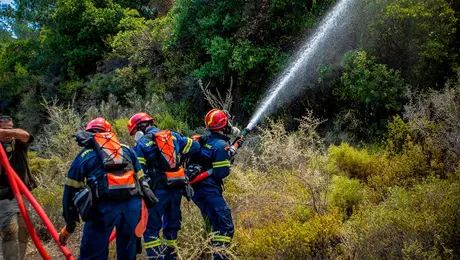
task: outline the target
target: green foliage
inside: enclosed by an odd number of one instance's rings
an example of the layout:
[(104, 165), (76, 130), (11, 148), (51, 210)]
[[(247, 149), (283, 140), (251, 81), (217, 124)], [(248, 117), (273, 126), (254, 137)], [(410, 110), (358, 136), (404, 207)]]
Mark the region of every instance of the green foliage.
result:
[(366, 149), (359, 150), (351, 147), (347, 144), (343, 144), (339, 146), (331, 146), (329, 149), (329, 168), (332, 174), (345, 175), (350, 178), (358, 178), (373, 188), (384, 197), (389, 187), (399, 185), (408, 187), (433, 174), (437, 174), (438, 167), (430, 167), (430, 165), (436, 165), (437, 157), (427, 157), (421, 145), (415, 144), (408, 139), (404, 145), (403, 150), (400, 154), (396, 154), (386, 151), (382, 151), (371, 155)]
[(111, 45), (113, 49), (113, 54), (124, 58), (130, 61), (130, 64), (135, 65), (155, 64), (155, 60), (162, 58), (162, 47), (168, 36), (170, 29), (170, 22), (171, 18), (167, 16), (151, 20), (140, 17), (139, 13), (135, 10), (126, 9), (125, 12), (125, 17), (120, 22), (118, 26), (120, 30), (113, 38)]
[(243, 41), (239, 41), (233, 52), (232, 56), (232, 60), (231, 67), (239, 72), (239, 73), (244, 74), (259, 67), (263, 66), (267, 67), (267, 69), (270, 75), (274, 75), (281, 70), (286, 62), (287, 58), (285, 54), (279, 52), (279, 50), (275, 48), (269, 46), (262, 48), (255, 46), (250, 41), (247, 40)]
[(239, 251), (248, 259), (256, 259), (263, 258), (274, 259), (279, 257), (285, 259), (334, 258), (341, 254), (341, 249), (338, 242), (342, 234), (342, 225), (340, 217), (335, 211), (323, 216), (315, 216), (305, 222), (300, 222), (292, 218), (278, 219), (260, 226), (253, 227), (247, 230), (238, 230), (249, 235), (239, 237), (241, 245)]
[[(87, 75), (95, 70), (95, 63), (101, 59), (107, 47), (106, 38), (117, 33), (120, 20), (124, 17), (124, 11), (122, 7), (111, 0), (107, 0), (97, 4), (90, 0), (79, 1), (75, 0), (59, 0), (52, 15), (53, 23), (43, 29), (41, 35), (42, 45), (46, 48), (45, 59), (61, 65), (67, 66), (67, 72), (70, 77), (75, 77)], [(53, 52), (47, 52), (53, 49)]]
[(157, 127), (161, 129), (168, 129), (179, 132), (186, 135), (190, 133), (190, 131), (186, 123), (176, 120), (171, 114), (167, 113), (162, 113), (164, 114), (158, 115), (156, 123)]
[(345, 143), (338, 146), (331, 146), (329, 149), (329, 153), (330, 165), (332, 173), (337, 174), (346, 174), (350, 178), (355, 178), (360, 179), (365, 181), (368, 177), (372, 175), (375, 169), (375, 165), (378, 165), (378, 163), (373, 162), (373, 156), (368, 153), (365, 149), (359, 150), (349, 146), (349, 145)]
[(377, 64), (374, 57), (368, 57), (366, 52), (362, 51), (360, 52), (353, 52), (349, 53), (344, 56), (343, 64), (345, 71), (341, 76), (342, 88), (336, 89), (335, 93), (341, 100), (345, 100), (355, 104), (365, 104), (368, 111), (371, 117), (378, 114), (379, 111), (398, 112), (401, 110), (404, 103), (403, 95), (406, 88), (403, 81), (397, 71), (388, 68), (383, 64)]
[(358, 117), (364, 122), (364, 126), (370, 127), (375, 132), (374, 135), (385, 128), (387, 120), (393, 115), (401, 111), (406, 101), (405, 94), (408, 89), (399, 72), (388, 68), (386, 65), (377, 63), (374, 57), (369, 57), (365, 51), (350, 52), (345, 55), (343, 61), (344, 72), (341, 77), (341, 84), (333, 89), (334, 95), (340, 100), (345, 102), (345, 106), (358, 112)]
[(433, 87), (441, 79), (440, 75), (447, 75), (441, 70), (449, 70), (449, 64), (456, 61), (458, 53), (452, 52), (452, 46), (456, 30), (455, 26), (457, 22), (454, 11), (447, 0), (379, 0), (377, 1), (368, 1), (367, 14), (371, 18), (371, 33), (373, 54), (401, 70), (406, 77), (412, 83), (413, 87)]
[(12, 72), (16, 71), (16, 66), (23, 66), (27, 68), (33, 61), (33, 59), (37, 57), (39, 47), (39, 43), (35, 40), (19, 40), (15, 41), (12, 41), (2, 48), (0, 52), (0, 72)]
[(350, 216), (354, 210), (356, 208), (362, 203), (365, 197), (366, 190), (364, 185), (357, 179), (349, 179), (346, 177), (340, 176), (336, 176), (333, 180), (333, 184), (330, 193), (328, 194), (329, 198), (329, 205), (337, 207), (343, 212)]
[(224, 76), (225, 72), (228, 68), (230, 59), (232, 55), (232, 50), (233, 48), (230, 40), (217, 36), (210, 40), (209, 48), (206, 48), (206, 53), (211, 56), (211, 61), (203, 65), (200, 69), (195, 75), (199, 78), (203, 78), (207, 76), (210, 77), (215, 77)]
[(349, 233), (348, 239), (351, 244), (351, 249), (356, 251), (359, 258), (376, 259), (402, 258), (433, 259), (454, 259), (454, 253), (458, 255), (458, 215), (459, 183), (446, 180), (438, 180), (434, 179), (422, 184), (416, 185), (411, 191), (398, 188), (391, 189), (388, 200), (378, 205), (369, 205), (357, 214), (353, 215), (347, 226)]

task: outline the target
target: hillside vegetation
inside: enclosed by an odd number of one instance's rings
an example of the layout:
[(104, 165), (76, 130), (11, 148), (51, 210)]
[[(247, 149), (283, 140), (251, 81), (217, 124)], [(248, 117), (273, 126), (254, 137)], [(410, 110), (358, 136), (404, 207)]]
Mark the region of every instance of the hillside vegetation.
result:
[[(350, 30), (359, 37), (350, 39), (348, 51), (332, 64), (323, 64), (317, 68), (318, 76), (316, 82), (305, 82), (305, 91), (262, 123), (250, 136), (236, 159), (225, 185), (225, 197), (231, 206), (236, 229), (234, 242), (228, 253), (236, 259), (456, 259), (460, 257), (460, 44), (460, 2), (453, 0), (363, 0), (356, 12), (360, 13)], [(127, 118), (141, 110), (156, 116), (156, 125), (189, 135), (204, 132), (201, 119), (212, 106), (212, 95), (230, 92), (231, 97), (226, 104), (240, 126), (244, 126), (273, 79), (292, 59), (297, 47), (312, 31), (336, 1), (330, 0), (269, 0), (263, 1), (217, 0), (198, 1), (194, 0), (15, 0), (11, 6), (2, 5), (0, 12), (0, 113), (13, 116), (16, 125), (36, 135), (36, 141), (30, 154), (30, 166), (40, 185), (34, 193), (56, 226), (62, 227), (61, 204), (64, 177), (79, 148), (71, 136), (96, 115), (108, 119), (123, 142), (133, 144), (126, 130)], [(196, 205), (183, 201), (183, 230), (178, 239), (182, 259), (195, 259), (209, 251), (209, 238)], [(78, 254), (80, 228), (70, 242), (71, 252)], [(50, 238), (35, 215), (39, 235), (47, 242)], [(60, 255), (50, 241), (48, 246), (57, 259)]]

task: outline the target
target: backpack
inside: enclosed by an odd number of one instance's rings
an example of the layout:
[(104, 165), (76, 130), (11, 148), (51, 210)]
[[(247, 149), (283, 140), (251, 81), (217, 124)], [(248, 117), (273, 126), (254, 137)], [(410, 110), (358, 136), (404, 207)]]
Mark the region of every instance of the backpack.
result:
[(176, 151), (174, 141), (170, 130), (164, 130), (153, 134), (146, 135), (146, 137), (154, 141), (157, 146), (158, 151), (160, 155), (160, 160), (156, 163), (154, 167), (164, 172), (166, 183), (169, 187), (184, 187), (186, 184), (186, 177), (184, 168), (180, 164), (180, 155)]
[(108, 132), (94, 133), (93, 142), (94, 147), (103, 165), (105, 173), (98, 176), (96, 178), (89, 181), (96, 196), (96, 198), (104, 198), (114, 200), (125, 200), (135, 196), (139, 196), (142, 194), (138, 177), (134, 170), (133, 164), (129, 156), (125, 154), (120, 143), (114, 133)]

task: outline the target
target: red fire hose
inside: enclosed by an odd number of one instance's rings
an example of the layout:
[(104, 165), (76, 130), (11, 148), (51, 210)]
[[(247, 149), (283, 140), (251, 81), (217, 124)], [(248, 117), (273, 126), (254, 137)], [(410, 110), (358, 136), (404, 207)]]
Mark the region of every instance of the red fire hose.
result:
[(7, 176), (11, 185), (12, 189), (18, 204), (21, 214), (24, 219), (29, 234), (43, 259), (51, 259), (44, 248), (37, 235), (28, 214), (21, 195), (20, 191), (24, 194), (34, 208), (61, 250), (67, 259), (74, 260), (74, 259), (70, 252), (67, 248), (60, 245), (58, 238), (58, 234), (55, 229), (51, 222), (43, 210), (30, 192), (16, 173), (12, 168), (2, 147), (0, 150), (0, 165), (2, 165), (6, 171)]
[(59, 235), (55, 229), (55, 228), (44, 211), (36, 200), (31, 193), (24, 184), (17, 174), (14, 175), (14, 176), (20, 189), (33, 207), (34, 208), (46, 227), (49, 232), (66, 258), (66, 259), (70, 260), (74, 259), (72, 255), (67, 247), (63, 247), (59, 242)]
[(111, 243), (116, 237), (116, 232), (117, 231), (113, 230), (109, 238), (109, 243)]

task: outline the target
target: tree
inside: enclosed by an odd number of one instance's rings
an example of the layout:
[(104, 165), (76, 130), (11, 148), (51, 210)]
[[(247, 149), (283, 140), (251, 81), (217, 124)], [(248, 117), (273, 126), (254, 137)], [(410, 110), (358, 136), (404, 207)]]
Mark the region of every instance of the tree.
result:
[(457, 20), (453, 9), (447, 0), (367, 0), (366, 17), (370, 17), (370, 33), (366, 43), (371, 53), (393, 68), (400, 69), (404, 77), (415, 87), (424, 88), (437, 86), (441, 88), (446, 78), (452, 76), (453, 63), (459, 55), (453, 48)]
[(344, 57), (342, 63), (345, 70), (340, 78), (341, 83), (333, 90), (333, 94), (343, 102), (342, 110), (350, 109), (358, 113), (358, 119), (362, 120), (366, 128), (371, 128), (374, 135), (385, 128), (389, 119), (396, 114), (401, 112), (406, 101), (405, 94), (408, 88), (401, 76), (399, 71), (389, 68), (383, 64), (379, 64), (374, 57), (370, 56), (364, 51), (356, 51), (347, 53)]

